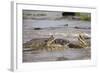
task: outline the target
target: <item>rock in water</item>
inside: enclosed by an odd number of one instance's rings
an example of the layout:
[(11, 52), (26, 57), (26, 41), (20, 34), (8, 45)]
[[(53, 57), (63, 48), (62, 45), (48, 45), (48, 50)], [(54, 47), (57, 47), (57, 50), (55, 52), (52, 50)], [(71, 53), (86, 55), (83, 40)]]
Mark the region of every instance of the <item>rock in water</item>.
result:
[(41, 30), (43, 28), (34, 28), (34, 30)]
[(71, 43), (67, 45), (69, 46), (67, 47), (72, 48), (83, 48), (78, 44)]

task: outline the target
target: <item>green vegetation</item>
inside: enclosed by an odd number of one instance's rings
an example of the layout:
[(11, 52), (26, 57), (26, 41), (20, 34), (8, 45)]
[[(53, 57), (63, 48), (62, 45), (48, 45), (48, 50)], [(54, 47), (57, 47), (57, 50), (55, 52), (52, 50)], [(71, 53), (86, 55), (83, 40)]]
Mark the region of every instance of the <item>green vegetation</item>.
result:
[(80, 17), (80, 20), (89, 21), (91, 21), (91, 17), (90, 13), (76, 13), (75, 15)]
[(80, 13), (79, 12), (74, 14), (77, 16), (80, 16)]
[(80, 16), (80, 19), (86, 21), (90, 21), (91, 19), (91, 17), (87, 16)]

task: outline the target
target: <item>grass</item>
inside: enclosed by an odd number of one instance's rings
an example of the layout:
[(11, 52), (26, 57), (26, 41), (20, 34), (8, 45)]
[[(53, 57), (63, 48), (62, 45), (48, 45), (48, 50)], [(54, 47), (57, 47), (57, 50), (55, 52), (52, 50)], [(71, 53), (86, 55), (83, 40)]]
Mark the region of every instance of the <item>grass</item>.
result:
[(90, 21), (91, 19), (91, 17), (87, 16), (80, 16), (80, 19), (86, 21)]
[(75, 15), (80, 17), (80, 20), (87, 21), (91, 21), (91, 16), (87, 14), (83, 13), (76, 13)]

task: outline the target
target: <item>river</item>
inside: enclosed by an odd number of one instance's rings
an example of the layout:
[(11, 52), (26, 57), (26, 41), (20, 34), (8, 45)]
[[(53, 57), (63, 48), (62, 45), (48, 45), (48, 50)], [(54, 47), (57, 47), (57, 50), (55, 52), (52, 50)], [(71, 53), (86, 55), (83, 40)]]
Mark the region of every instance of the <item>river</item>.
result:
[[(49, 19), (45, 20), (47, 19), (41, 20), (34, 20), (24, 19), (23, 22), (23, 43), (25, 43), (30, 40), (32, 39), (39, 38), (47, 38), (51, 36), (49, 35), (53, 35), (55, 38), (59, 38), (68, 40), (72, 42), (76, 41), (79, 33), (81, 33), (79, 32), (85, 33), (86, 36), (91, 37), (91, 23), (90, 21), (86, 21), (76, 20), (70, 19), (64, 18), (66, 19), (54, 20), (47, 20)], [(71, 48), (69, 48), (63, 51), (58, 51), (46, 52), (46, 51), (35, 53), (31, 51), (29, 52), (30, 51), (23, 52), (23, 62), (31, 62), (46, 61), (52, 61), (67, 60), (77, 60), (90, 59), (91, 57), (91, 50), (90, 48), (84, 49), (86, 48), (77, 49)], [(35, 28), (39, 28), (39, 30), (35, 30)]]

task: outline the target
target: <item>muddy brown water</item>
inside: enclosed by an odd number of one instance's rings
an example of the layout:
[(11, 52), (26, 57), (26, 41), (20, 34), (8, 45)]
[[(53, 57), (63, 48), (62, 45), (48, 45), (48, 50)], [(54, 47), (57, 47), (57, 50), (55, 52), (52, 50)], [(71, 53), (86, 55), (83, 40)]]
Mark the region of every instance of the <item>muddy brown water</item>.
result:
[[(26, 42), (36, 38), (46, 38), (50, 37), (51, 34), (54, 35), (55, 38), (58, 38), (68, 40), (72, 42), (77, 41), (78, 33), (79, 32), (85, 32), (90, 38), (91, 36), (91, 22), (87, 21), (71, 20), (64, 19), (62, 20), (55, 20), (57, 21), (53, 20), (24, 20), (23, 23), (24, 21), (23, 26), (23, 43), (27, 43)], [(80, 49), (74, 48), (66, 48), (66, 50), (58, 51), (60, 50), (56, 51), (44, 51), (46, 50), (40, 51), (42, 50), (38, 51), (23, 51), (23, 62), (34, 62), (49, 61), (54, 61), (69, 60), (83, 60), (90, 59), (91, 57), (91, 48), (78, 48)], [(82, 27), (86, 28), (90, 28), (88, 29), (82, 29), (78, 28), (78, 29), (73, 28), (77, 26), (78, 27), (84, 28)], [(34, 28), (43, 28), (39, 30), (34, 30)], [(22, 48), (24, 49), (22, 50), (26, 50), (28, 49), (28, 50), (32, 48)], [(63, 26), (66, 24), (68, 24), (68, 26)]]
[(60, 61), (63, 60), (61, 61), (66, 60), (87, 60), (91, 58), (91, 57), (90, 53), (91, 55), (90, 48), (84, 49), (83, 48), (79, 49), (70, 48), (68, 49), (67, 49), (63, 51), (64, 50), (60, 51), (24, 51), (23, 54), (23, 62), (35, 62), (48, 61)]

